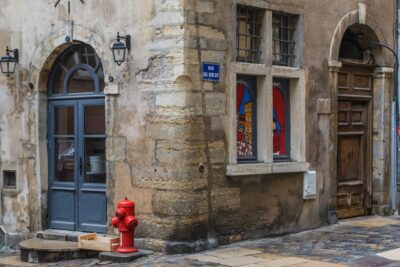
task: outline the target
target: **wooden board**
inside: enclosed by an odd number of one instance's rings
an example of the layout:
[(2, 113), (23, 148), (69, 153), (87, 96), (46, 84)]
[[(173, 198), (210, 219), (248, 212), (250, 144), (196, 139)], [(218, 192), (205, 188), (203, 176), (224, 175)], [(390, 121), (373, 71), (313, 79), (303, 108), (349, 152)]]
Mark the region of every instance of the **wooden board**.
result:
[(103, 251), (108, 252), (115, 251), (118, 247), (119, 246), (120, 238), (119, 237), (100, 235), (95, 234), (97, 233), (88, 233), (90, 234), (80, 235), (79, 237), (78, 244), (78, 248), (83, 249), (90, 250)]

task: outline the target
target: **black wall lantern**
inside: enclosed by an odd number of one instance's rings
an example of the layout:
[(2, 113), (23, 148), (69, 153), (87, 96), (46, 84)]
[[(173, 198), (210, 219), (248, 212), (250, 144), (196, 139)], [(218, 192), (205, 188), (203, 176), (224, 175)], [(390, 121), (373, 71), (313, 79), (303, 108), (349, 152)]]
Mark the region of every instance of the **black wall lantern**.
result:
[(117, 37), (116, 39), (112, 45), (111, 49), (112, 49), (114, 61), (119, 65), (120, 65), (124, 62), (126, 54), (126, 50), (128, 50), (128, 52), (131, 48), (131, 36), (129, 35), (124, 36), (120, 36), (119, 32), (117, 33)]
[[(16, 65), (19, 59), (19, 53), (18, 49), (16, 49), (12, 50), (7, 47), (6, 50), (6, 54), (2, 57), (0, 59), (0, 65), (2, 73), (6, 74), (8, 76), (14, 73)], [(12, 53), (13, 55), (9, 54)]]

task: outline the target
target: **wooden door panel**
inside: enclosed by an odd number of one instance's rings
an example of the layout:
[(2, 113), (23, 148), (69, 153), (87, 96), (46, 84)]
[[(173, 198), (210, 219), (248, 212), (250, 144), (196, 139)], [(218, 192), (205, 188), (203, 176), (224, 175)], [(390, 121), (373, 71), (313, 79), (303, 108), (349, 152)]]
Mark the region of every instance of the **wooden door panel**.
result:
[(338, 160), (339, 164), (338, 177), (338, 183), (352, 181), (360, 181), (361, 177), (362, 157), (361, 152), (362, 154), (362, 136), (358, 135), (344, 135), (339, 136), (338, 145)]
[(338, 77), (338, 87), (341, 88), (345, 89), (349, 89), (349, 84), (348, 73), (339, 72)]
[(353, 86), (355, 90), (363, 90), (370, 91), (371, 89), (371, 79), (372, 81), (371, 75), (365, 74), (355, 74), (354, 73)]

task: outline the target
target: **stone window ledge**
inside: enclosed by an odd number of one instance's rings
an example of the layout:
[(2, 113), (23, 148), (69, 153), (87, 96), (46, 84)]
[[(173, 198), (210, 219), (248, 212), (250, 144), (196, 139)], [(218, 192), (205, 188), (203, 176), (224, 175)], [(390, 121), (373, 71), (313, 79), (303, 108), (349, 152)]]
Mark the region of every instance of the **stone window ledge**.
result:
[(231, 164), (227, 165), (226, 170), (226, 176), (235, 176), (256, 175), (268, 174), (281, 173), (292, 173), (307, 172), (309, 167), (309, 162), (277, 162), (273, 163), (253, 163)]

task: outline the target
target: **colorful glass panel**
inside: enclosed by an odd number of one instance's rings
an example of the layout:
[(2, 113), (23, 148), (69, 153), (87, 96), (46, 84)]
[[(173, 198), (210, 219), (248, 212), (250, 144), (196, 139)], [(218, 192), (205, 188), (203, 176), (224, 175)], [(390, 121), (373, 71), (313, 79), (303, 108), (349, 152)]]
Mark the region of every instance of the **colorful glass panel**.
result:
[(254, 157), (255, 152), (254, 149), (253, 135), (254, 133), (254, 123), (253, 119), (255, 114), (254, 113), (254, 100), (252, 96), (251, 88), (249, 86), (246, 82), (239, 81), (237, 84), (237, 156), (240, 158), (247, 158)]
[(284, 79), (280, 79), (278, 80), (274, 80), (273, 95), (273, 152), (274, 156), (288, 156), (289, 119), (288, 95), (289, 89), (289, 81)]

